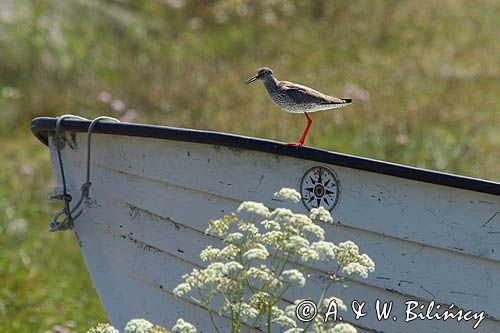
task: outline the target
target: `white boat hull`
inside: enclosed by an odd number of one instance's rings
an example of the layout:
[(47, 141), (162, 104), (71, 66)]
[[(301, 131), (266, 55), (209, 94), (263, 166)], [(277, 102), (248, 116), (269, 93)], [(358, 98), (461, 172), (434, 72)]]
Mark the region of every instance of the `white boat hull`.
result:
[[(218, 240), (204, 234), (208, 221), (235, 211), (241, 202), (247, 200), (259, 201), (272, 208), (285, 205), (272, 199), (272, 194), (283, 187), (299, 188), (304, 173), (311, 167), (320, 166), (329, 167), (336, 175), (340, 184), (339, 199), (332, 213), (336, 224), (324, 226), (327, 239), (336, 242), (352, 240), (376, 262), (376, 271), (366, 279), (352, 278), (344, 291), (339, 285), (331, 291), (331, 296), (340, 296), (347, 305), (354, 300), (365, 301), (366, 316), (357, 320), (349, 309), (342, 318), (358, 327), (359, 332), (471, 332), (475, 321), (437, 320), (416, 320), (405, 322), (407, 300), (417, 300), (426, 307), (431, 301), (477, 312), (484, 311), (486, 317), (474, 332), (500, 332), (500, 288), (497, 282), (500, 275), (500, 197), (495, 194), (441, 185), (300, 158), (220, 145), (122, 135), (92, 134), (91, 195), (93, 202), (75, 222), (74, 231), (97, 290), (112, 323), (121, 328), (130, 318), (142, 318), (171, 327), (179, 316), (195, 324), (201, 332), (212, 332), (206, 312), (195, 304), (173, 296), (172, 289), (182, 281), (180, 276), (203, 264), (197, 255), (209, 244), (218, 244)], [(69, 193), (76, 197), (85, 181), (86, 163), (86, 134), (76, 132), (61, 151)], [(316, 266), (309, 285), (295, 290), (286, 296), (290, 299), (302, 298), (317, 299), (331, 267)], [(394, 303), (389, 320), (377, 320), (374, 305), (377, 300)], [(60, 185), (61, 178), (53, 136), (49, 136), (49, 142), (56, 177)], [(307, 213), (305, 206), (301, 204), (287, 206), (299, 212)], [(226, 318), (218, 318), (222, 326), (229, 324)]]

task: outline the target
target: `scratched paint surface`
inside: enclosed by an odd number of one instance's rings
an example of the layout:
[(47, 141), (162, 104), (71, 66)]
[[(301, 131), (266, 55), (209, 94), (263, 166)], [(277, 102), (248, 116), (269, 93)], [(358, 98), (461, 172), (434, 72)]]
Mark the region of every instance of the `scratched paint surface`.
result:
[[(199, 327), (207, 327), (206, 317), (196, 305), (174, 298), (170, 292), (180, 281), (180, 276), (201, 264), (198, 253), (209, 244), (217, 244), (219, 240), (203, 235), (208, 221), (234, 211), (242, 200), (260, 201), (273, 208), (284, 205), (271, 199), (272, 193), (282, 187), (297, 187), (306, 169), (319, 164), (310, 161), (214, 146), (179, 142), (104, 135), (95, 135), (93, 139), (91, 196), (99, 205), (88, 208), (75, 225), (82, 251), (99, 294), (113, 323), (120, 325), (130, 318), (142, 315), (158, 322), (170, 323), (177, 317), (196, 318)], [(495, 296), (500, 294), (497, 279), (500, 274), (500, 200), (495, 196), (376, 174), (328, 164), (338, 177), (342, 188), (338, 204), (332, 214), (336, 223), (325, 227), (327, 239), (337, 242), (351, 239), (373, 258), (377, 266), (376, 271), (365, 280), (353, 279), (341, 296), (347, 303), (356, 298), (373, 304), (376, 299), (395, 302), (395, 316), (403, 318), (404, 300), (417, 299), (423, 302), (435, 301), (477, 311), (485, 311), (489, 316), (476, 331), (481, 332), (500, 331), (500, 304)], [(468, 323), (425, 321), (405, 323), (401, 320), (380, 322), (373, 316), (367, 316), (357, 321), (347, 314), (345, 318), (365, 331), (404, 332), (470, 332), (472, 324)], [(77, 193), (83, 181), (85, 170), (85, 135), (77, 134), (73, 147), (66, 147), (63, 152), (70, 193)], [(289, 298), (305, 298), (317, 295), (333, 267), (315, 267), (311, 287), (295, 290)], [(300, 204), (288, 208), (307, 213), (305, 207)]]

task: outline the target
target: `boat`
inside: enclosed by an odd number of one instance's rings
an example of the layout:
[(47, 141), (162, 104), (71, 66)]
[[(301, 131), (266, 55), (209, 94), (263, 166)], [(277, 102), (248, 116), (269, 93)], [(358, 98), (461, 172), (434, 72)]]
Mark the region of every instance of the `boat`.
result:
[[(205, 247), (220, 241), (204, 233), (208, 221), (236, 211), (240, 203), (247, 200), (262, 202), (270, 208), (285, 207), (307, 214), (310, 209), (320, 205), (331, 211), (335, 223), (324, 226), (327, 240), (337, 242), (352, 240), (374, 260), (377, 269), (366, 278), (351, 277), (345, 290), (341, 285), (332, 289), (332, 296), (339, 296), (348, 305), (365, 302), (365, 316), (358, 318), (348, 309), (342, 317), (362, 332), (500, 332), (500, 183), (439, 172), (306, 147), (289, 146), (280, 142), (215, 132), (118, 122), (103, 118), (93, 122), (78, 118), (33, 118), (32, 133), (49, 148), (57, 185), (55, 198), (62, 199), (66, 208), (54, 216), (51, 230), (70, 229), (76, 237), (95, 287), (112, 324), (122, 328), (130, 318), (144, 318), (170, 328), (178, 317), (197, 325), (199, 332), (212, 332), (207, 313), (194, 302), (173, 296), (172, 289), (182, 281), (181, 276), (202, 265), (199, 254)], [(484, 315), (484, 320), (473, 330), (475, 320), (419, 318), (407, 321), (407, 304), (416, 301), (424, 317), (428, 309), (440, 304), (441, 308)], [(330, 267), (312, 267), (311, 283), (292, 292), (294, 298), (317, 299)], [(274, 200), (271, 195), (282, 187), (292, 187), (302, 193), (302, 203), (294, 205)], [(391, 317), (379, 320), (376, 315), (377, 300), (392, 306)], [(227, 318), (217, 317), (222, 326), (227, 325)]]

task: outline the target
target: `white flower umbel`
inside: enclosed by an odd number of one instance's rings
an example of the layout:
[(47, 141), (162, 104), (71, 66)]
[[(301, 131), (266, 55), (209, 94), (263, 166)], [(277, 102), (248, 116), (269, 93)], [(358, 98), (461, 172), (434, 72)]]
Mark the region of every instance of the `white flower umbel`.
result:
[[(119, 331), (109, 324), (98, 324), (98, 325), (88, 330), (87, 333), (119, 333)], [(50, 332), (52, 331), (47, 331)]]
[(326, 223), (333, 223), (333, 219), (331, 216), (330, 212), (321, 206), (320, 207), (311, 209), (310, 214), (310, 219), (314, 221), (318, 221)]
[(238, 214), (248, 221), (253, 222), (259, 219), (261, 220), (269, 217), (270, 212), (266, 206), (261, 203), (254, 202), (250, 201), (246, 201), (241, 204), (237, 210)]
[(124, 333), (147, 333), (152, 329), (154, 325), (148, 321), (144, 319), (131, 319), (126, 325), (124, 329)]
[(243, 255), (245, 258), (249, 260), (258, 259), (264, 260), (265, 259), (269, 256), (269, 254), (265, 246), (261, 244), (258, 243), (254, 245), (254, 248), (252, 248), (246, 251)]
[[(183, 275), (184, 281), (173, 290), (174, 294), (179, 297), (187, 297), (206, 308), (215, 332), (222, 333), (215, 321), (215, 314), (223, 314), (231, 320), (231, 332), (247, 331), (252, 328), (270, 333), (273, 329), (290, 333), (309, 332), (352, 332), (353, 327), (347, 324), (337, 325), (331, 321), (324, 323), (320, 314), (315, 320), (305, 324), (298, 321), (295, 316), (296, 303), (281, 310), (282, 300), (290, 288), (301, 288), (308, 282), (306, 276), (311, 272), (307, 265), (321, 261), (321, 267), (337, 267), (336, 271), (329, 274), (329, 281), (324, 287), (317, 303), (321, 310), (326, 310), (331, 301), (335, 300), (340, 310), (346, 308), (340, 299), (333, 298), (326, 294), (331, 285), (342, 280), (341, 273), (350, 274), (358, 274), (363, 277), (374, 270), (374, 262), (365, 254), (359, 254), (359, 249), (353, 242), (349, 241), (336, 245), (325, 240), (324, 224), (334, 221), (328, 211), (321, 207), (311, 210), (310, 216), (294, 213), (291, 209), (277, 208), (271, 211), (261, 203), (251, 202), (243, 202), (238, 209), (238, 215), (232, 214), (220, 219), (210, 221), (206, 233), (221, 239), (225, 246), (221, 248), (209, 246), (201, 252), (200, 257), (208, 266), (201, 269), (196, 268), (189, 274)], [(294, 189), (283, 189), (275, 193), (275, 198), (292, 202), (300, 202), (300, 196)]]
[(305, 278), (303, 273), (296, 269), (289, 269), (291, 270), (286, 270), (282, 272), (282, 277), (283, 277), (285, 281), (294, 282), (295, 282), (301, 287), (305, 285)]
[(214, 248), (210, 245), (202, 251), (199, 256), (202, 261), (214, 261), (217, 257), (220, 252), (220, 249)]
[(338, 247), (335, 251), (336, 255), (336, 259), (343, 272), (349, 275), (355, 274), (359, 274), (361, 277), (366, 278), (369, 272), (373, 272), (375, 269), (375, 265), (372, 259), (366, 254), (359, 254), (359, 248), (354, 242), (350, 241), (339, 243)]
[(328, 307), (333, 300), (336, 304), (337, 308), (343, 311), (347, 311), (347, 307), (341, 299), (336, 297), (331, 297), (329, 298), (325, 298), (323, 302), (323, 306), (326, 308), (328, 308)]
[(181, 283), (175, 288), (173, 290), (174, 295), (178, 297), (182, 297), (182, 296), (190, 291), (191, 291), (191, 285), (188, 283)]
[(289, 188), (282, 188), (281, 190), (275, 193), (274, 192), (273, 198), (277, 200), (284, 201), (288, 201), (293, 203), (297, 203), (301, 201), (301, 196), (299, 192), (298, 193), (295, 189)]
[(338, 247), (334, 244), (330, 242), (323, 241), (319, 241), (312, 244), (311, 247), (313, 249), (317, 252), (319, 260), (326, 261), (334, 260), (338, 249)]
[(180, 318), (180, 320), (179, 318), (174, 326), (173, 325), (172, 332), (183, 333), (196, 333), (197, 331), (196, 327)]
[(327, 332), (336, 333), (356, 333), (357, 331), (352, 325), (345, 323), (340, 323), (336, 325), (335, 325), (332, 330), (331, 330)]
[[(144, 319), (132, 319), (125, 325), (124, 333), (168, 333), (171, 332), (159, 325), (154, 325), (148, 321)], [(172, 328), (172, 332), (181, 333), (196, 333), (197, 331), (196, 327), (190, 323), (180, 318)], [(95, 327), (94, 327), (87, 331), (87, 333), (120, 333), (119, 331), (109, 324), (99, 324)]]

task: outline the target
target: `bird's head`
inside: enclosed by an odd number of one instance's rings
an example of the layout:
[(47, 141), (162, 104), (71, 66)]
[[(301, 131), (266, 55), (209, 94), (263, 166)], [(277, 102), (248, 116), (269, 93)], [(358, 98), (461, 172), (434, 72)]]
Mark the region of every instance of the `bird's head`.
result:
[(270, 68), (264, 67), (263, 67), (259, 69), (256, 75), (252, 77), (245, 81), (245, 84), (248, 84), (256, 80), (264, 80), (271, 79), (273, 76), (273, 72)]

